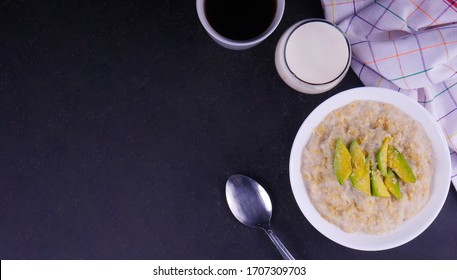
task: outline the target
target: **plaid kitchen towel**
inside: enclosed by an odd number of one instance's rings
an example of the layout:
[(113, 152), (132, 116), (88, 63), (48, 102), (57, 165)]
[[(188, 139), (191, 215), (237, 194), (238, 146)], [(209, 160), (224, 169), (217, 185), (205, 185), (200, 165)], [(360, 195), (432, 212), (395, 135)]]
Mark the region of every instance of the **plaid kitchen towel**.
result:
[(457, 31), (457, 0), (320, 0), (323, 6), (326, 19), (338, 25), (346, 34), (352, 46), (353, 56), (351, 67), (365, 85), (383, 87), (398, 91), (416, 100), (428, 110), (443, 129), (450, 149), (452, 165), (452, 172), (451, 177), (453, 184), (457, 188)]

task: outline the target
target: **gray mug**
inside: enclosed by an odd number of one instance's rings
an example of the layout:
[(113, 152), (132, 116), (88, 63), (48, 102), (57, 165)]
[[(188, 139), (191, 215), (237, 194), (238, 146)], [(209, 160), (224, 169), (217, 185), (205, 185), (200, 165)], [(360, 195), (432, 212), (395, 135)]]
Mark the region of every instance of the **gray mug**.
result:
[(284, 12), (285, 4), (285, 0), (277, 0), (276, 12), (273, 19), (271, 23), (268, 27), (262, 34), (258, 36), (248, 40), (244, 40), (240, 41), (227, 38), (218, 33), (210, 24), (206, 15), (205, 10), (205, 0), (196, 0), (196, 5), (197, 13), (201, 23), (207, 32), (211, 37), (215, 41), (220, 45), (226, 48), (234, 50), (241, 50), (250, 48), (257, 45), (268, 37), (276, 28), (279, 24), (282, 18)]

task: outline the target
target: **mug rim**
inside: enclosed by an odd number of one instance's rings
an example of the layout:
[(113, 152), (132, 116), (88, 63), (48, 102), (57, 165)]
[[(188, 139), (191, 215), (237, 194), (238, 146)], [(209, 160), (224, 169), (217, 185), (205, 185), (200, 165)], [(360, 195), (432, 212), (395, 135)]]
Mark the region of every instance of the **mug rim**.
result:
[(277, 7), (275, 15), (271, 23), (265, 31), (261, 34), (249, 40), (236, 40), (230, 39), (218, 33), (209, 23), (204, 10), (204, 2), (207, 0), (196, 0), (196, 7), (198, 16), (201, 23), (205, 29), (213, 38), (222, 43), (228, 45), (236, 47), (245, 47), (258, 44), (272, 34), (279, 24), (283, 16), (285, 8), (285, 0), (277, 0)]

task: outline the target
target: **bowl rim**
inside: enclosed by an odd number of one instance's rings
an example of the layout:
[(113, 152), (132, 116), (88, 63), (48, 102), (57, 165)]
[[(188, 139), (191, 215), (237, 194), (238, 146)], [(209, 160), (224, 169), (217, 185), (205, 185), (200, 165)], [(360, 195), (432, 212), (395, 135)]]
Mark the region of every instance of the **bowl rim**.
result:
[[(301, 125), (296, 135), (292, 146), (289, 163), (289, 173), (291, 186), (294, 197), (302, 213), (314, 228), (332, 241), (349, 248), (366, 251), (375, 251), (389, 249), (400, 246), (410, 241), (422, 233), (434, 220), (442, 209), (448, 193), (450, 184), (451, 168), (450, 153), (444, 134), (438, 124), (425, 108), (409, 97), (389, 89), (372, 87), (360, 87), (347, 90), (336, 94), (323, 102), (311, 112)], [(393, 105), (420, 123), (432, 143), (434, 166), (434, 172), (431, 184), (431, 191), (429, 199), (425, 206), (413, 217), (408, 219), (392, 232), (382, 234), (348, 233), (323, 218), (310, 201), (301, 173), (301, 164), (302, 150), (315, 128), (331, 111), (344, 106), (356, 100), (367, 100), (388, 103)]]

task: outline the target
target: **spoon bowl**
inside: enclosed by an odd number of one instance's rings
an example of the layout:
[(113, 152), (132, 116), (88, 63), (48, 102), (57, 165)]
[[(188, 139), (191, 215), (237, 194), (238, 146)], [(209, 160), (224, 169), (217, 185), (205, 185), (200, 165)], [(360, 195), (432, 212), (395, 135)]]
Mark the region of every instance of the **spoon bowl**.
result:
[(246, 226), (255, 227), (260, 227), (261, 225), (269, 223), (272, 215), (272, 203), (267, 193), (263, 187), (254, 180), (249, 177), (242, 175), (233, 175), (228, 180), (226, 186), (226, 195), (229, 207), (232, 212), (237, 219)]
[(251, 178), (244, 175), (236, 174), (228, 178), (226, 185), (226, 196), (229, 207), (235, 217), (243, 224), (250, 227), (262, 228), (270, 238), (284, 258), (285, 259), (293, 260), (294, 258), (271, 229), (270, 222), (272, 214), (272, 204), (269, 195), (261, 185)]

